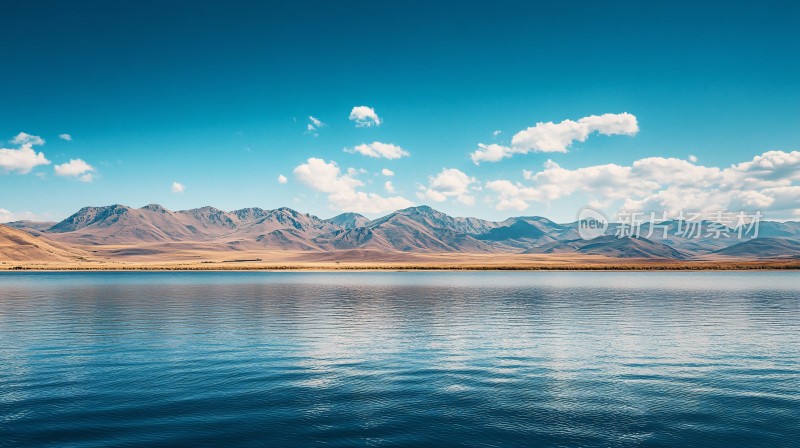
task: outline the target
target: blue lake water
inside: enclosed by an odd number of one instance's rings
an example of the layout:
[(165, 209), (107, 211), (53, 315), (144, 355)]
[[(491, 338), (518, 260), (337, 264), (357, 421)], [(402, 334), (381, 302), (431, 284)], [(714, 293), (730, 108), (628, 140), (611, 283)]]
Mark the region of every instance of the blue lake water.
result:
[(0, 273), (0, 446), (399, 446), (425, 446), (796, 447), (800, 442), (800, 275), (792, 272), (358, 272), (318, 273), (173, 272), (155, 273), (120, 272), (116, 273)]

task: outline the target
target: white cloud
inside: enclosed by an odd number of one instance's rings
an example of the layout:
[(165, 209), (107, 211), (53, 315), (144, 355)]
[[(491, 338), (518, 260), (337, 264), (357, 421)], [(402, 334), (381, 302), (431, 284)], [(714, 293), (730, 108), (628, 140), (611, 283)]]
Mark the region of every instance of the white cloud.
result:
[(354, 177), (358, 176), (360, 174), (365, 174), (369, 172), (365, 169), (361, 168), (349, 167), (346, 171), (347, 175)]
[(288, 183), (288, 181), (287, 177), (282, 174), (280, 175), (279, 175), (277, 179), (279, 184), (284, 184)]
[(717, 210), (742, 211), (770, 211), (778, 215), (800, 214), (800, 156), (800, 152), (769, 151), (755, 157), (751, 160), (723, 168), (702, 166), (686, 160), (674, 158), (651, 157), (638, 160), (627, 166), (614, 164), (598, 165), (574, 169), (566, 169), (551, 161), (546, 162), (543, 170), (536, 173), (524, 170), (523, 175), (527, 183), (498, 180), (487, 182), (486, 189), (496, 194), (495, 207), (502, 210), (507, 209), (524, 210), (533, 202), (549, 202), (580, 193), (596, 204), (612, 204), (630, 210), (676, 212), (680, 210), (712, 211)]
[(421, 200), (429, 200), (437, 202), (442, 202), (452, 197), (467, 205), (473, 205), (475, 200), (473, 196), (469, 194), (470, 187), (473, 183), (477, 182), (475, 178), (470, 177), (464, 173), (457, 169), (449, 169), (445, 168), (435, 176), (429, 176), (429, 185), (421, 188), (417, 195)]
[(52, 163), (46, 159), (43, 153), (33, 150), (33, 146), (43, 145), (46, 142), (40, 137), (21, 132), (11, 140), (11, 144), (20, 145), (17, 149), (0, 148), (0, 171), (7, 173), (15, 171), (20, 174), (27, 174), (35, 167), (41, 165), (47, 165)]
[(26, 220), (31, 221), (48, 221), (50, 218), (48, 214), (43, 215), (34, 213), (29, 211), (15, 212), (0, 208), (0, 223), (6, 223), (16, 221)]
[(383, 168), (381, 171), (381, 175), (389, 177), (394, 176), (395, 173), (393, 171), (386, 168)]
[(526, 154), (530, 152), (566, 152), (574, 141), (584, 142), (592, 132), (597, 132), (604, 135), (635, 135), (639, 130), (636, 117), (628, 112), (620, 114), (605, 114), (598, 116), (594, 115), (582, 118), (577, 121), (567, 120), (558, 123), (548, 122), (541, 122), (517, 133), (512, 137), (511, 146), (491, 145), (479, 144), (477, 150), (471, 154), (471, 158), (476, 165), (482, 162), (495, 162), (505, 158), (511, 157), (515, 154)]
[(512, 156), (515, 152), (513, 148), (497, 144), (490, 144), (488, 145), (480, 143), (478, 145), (479, 149), (471, 154), (471, 158), (474, 163), (478, 164), (483, 161), (486, 162), (496, 162), (504, 158)]
[(316, 137), (318, 136), (318, 129), (327, 125), (317, 118), (313, 116), (308, 116), (309, 122), (307, 125), (307, 133), (312, 135)]
[(66, 141), (72, 141), (72, 137), (70, 134), (66, 133), (61, 133), (63, 134), (59, 134), (59, 138)]
[(688, 158), (689, 161), (693, 163), (697, 163), (698, 159), (695, 155), (689, 155)]
[(4, 209), (0, 208), (0, 223), (4, 223), (9, 222), (16, 220), (13, 213), (11, 211)]
[(359, 153), (363, 155), (375, 158), (379, 158), (396, 159), (410, 155), (408, 152), (399, 146), (389, 143), (376, 142), (369, 144), (364, 144), (358, 145), (353, 148), (345, 148), (344, 151), (350, 153)]
[(389, 193), (395, 193), (395, 189), (392, 182), (390, 181), (386, 181), (384, 184), (384, 189)]
[(350, 120), (355, 122), (357, 127), (362, 127), (381, 126), (382, 121), (373, 108), (366, 106), (355, 106), (352, 110), (349, 116)]
[(411, 201), (399, 196), (389, 197), (383, 197), (377, 194), (359, 191), (358, 188), (364, 186), (363, 182), (347, 174), (342, 174), (340, 169), (334, 161), (328, 162), (318, 158), (309, 158), (305, 163), (297, 166), (293, 172), (298, 179), (313, 189), (328, 195), (329, 204), (333, 209), (363, 213), (378, 213), (400, 209), (414, 205)]
[(185, 190), (185, 186), (178, 182), (176, 181), (172, 183), (171, 188), (172, 193), (183, 193)]
[(500, 130), (496, 130), (492, 132), (492, 137), (495, 138), (501, 134), (503, 132)]
[(94, 179), (92, 173), (96, 171), (94, 167), (90, 165), (81, 159), (71, 159), (69, 162), (54, 166), (55, 174), (61, 176), (75, 177), (84, 182), (90, 182)]
[(19, 132), (11, 141), (12, 144), (20, 145), (24, 145), (29, 144), (33, 146), (39, 146), (45, 144), (45, 140), (38, 136), (31, 135), (24, 132)]

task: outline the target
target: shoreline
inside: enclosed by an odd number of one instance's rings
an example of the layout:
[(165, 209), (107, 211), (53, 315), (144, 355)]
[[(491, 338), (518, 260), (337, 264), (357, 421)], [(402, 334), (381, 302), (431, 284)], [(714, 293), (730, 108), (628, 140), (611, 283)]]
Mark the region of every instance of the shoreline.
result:
[(174, 271), (197, 272), (234, 272), (238, 271), (263, 272), (320, 272), (391, 271), (733, 271), (800, 270), (800, 260), (774, 261), (670, 263), (672, 262), (597, 263), (568, 264), (563, 263), (521, 264), (441, 264), (409, 263), (382, 263), (346, 264), (308, 263), (262, 264), (256, 265), (224, 263), (204, 266), (195, 264), (133, 264), (108, 266), (88, 264), (28, 264), (22, 263), (0, 266), (0, 272), (123, 272), (127, 271), (140, 272), (163, 272)]

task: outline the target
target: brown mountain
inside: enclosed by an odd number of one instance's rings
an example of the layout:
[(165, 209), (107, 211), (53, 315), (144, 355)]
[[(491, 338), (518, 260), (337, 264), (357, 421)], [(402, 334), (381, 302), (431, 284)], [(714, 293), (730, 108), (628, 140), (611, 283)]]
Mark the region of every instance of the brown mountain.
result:
[[(285, 207), (272, 210), (250, 208), (228, 211), (207, 207), (173, 212), (159, 205), (152, 204), (139, 208), (117, 205), (84, 208), (57, 224), (20, 222), (13, 224), (34, 235), (44, 235), (47, 239), (68, 245), (94, 246), (90, 250), (110, 256), (145, 256), (152, 253), (166, 255), (200, 250), (216, 252), (225, 251), (322, 253), (360, 250), (375, 254), (432, 254), (437, 253), (576, 254), (601, 255), (618, 258), (686, 259), (699, 254), (727, 254), (719, 250), (732, 245), (737, 241), (681, 238), (672, 235), (676, 223), (669, 223), (669, 238), (619, 238), (607, 236), (588, 241), (578, 239), (576, 223), (558, 224), (545, 218), (533, 216), (510, 218), (499, 223), (475, 218), (452, 217), (426, 206), (403, 209), (371, 221), (359, 214), (345, 213), (329, 219), (323, 219)], [(765, 232), (793, 235), (800, 232), (798, 223), (773, 223), (765, 226)], [(792, 253), (789, 245), (776, 245), (771, 247), (751, 246), (753, 254), (761, 250), (768, 258)], [(745, 256), (753, 256), (740, 248), (735, 250)]]

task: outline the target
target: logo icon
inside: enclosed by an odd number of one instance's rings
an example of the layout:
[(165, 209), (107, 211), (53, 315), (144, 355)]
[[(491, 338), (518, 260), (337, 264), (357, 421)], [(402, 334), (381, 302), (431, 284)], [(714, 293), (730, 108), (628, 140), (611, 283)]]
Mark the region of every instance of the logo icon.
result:
[(585, 240), (590, 240), (604, 235), (608, 227), (609, 223), (605, 215), (598, 211), (587, 207), (582, 209), (581, 210), (578, 215), (578, 233), (580, 237)]

